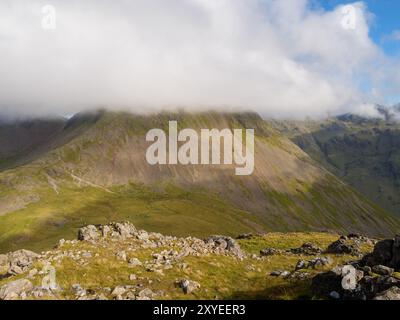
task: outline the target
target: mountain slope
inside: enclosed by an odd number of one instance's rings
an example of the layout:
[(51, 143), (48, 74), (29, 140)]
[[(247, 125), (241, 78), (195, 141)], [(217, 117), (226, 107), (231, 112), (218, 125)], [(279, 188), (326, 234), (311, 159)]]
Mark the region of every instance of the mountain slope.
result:
[(317, 121), (282, 123), (277, 124), (281, 131), (290, 136), (293, 141), (313, 158), (321, 163), (330, 171), (350, 184), (367, 197), (389, 211), (400, 216), (400, 125), (393, 121), (378, 119), (369, 119), (352, 115), (345, 115), (324, 121)]
[[(38, 249), (47, 247), (60, 237), (72, 237), (80, 225), (91, 223), (106, 223), (112, 220), (130, 220), (136, 225), (152, 231), (160, 231), (182, 236), (187, 235), (203, 236), (214, 233), (235, 234), (240, 232), (333, 230), (340, 232), (359, 232), (372, 235), (387, 235), (395, 233), (400, 225), (398, 221), (321, 167), (292, 142), (262, 120), (258, 115), (250, 113), (232, 114), (203, 113), (199, 114), (177, 113), (164, 113), (145, 116), (122, 113), (101, 112), (97, 114), (77, 115), (46, 147), (38, 159), (20, 167), (4, 171), (0, 175), (1, 198), (0, 217), (0, 251), (24, 247)], [(180, 128), (254, 128), (256, 133), (255, 150), (255, 170), (252, 176), (234, 176), (234, 165), (207, 165), (193, 166), (173, 165), (151, 166), (145, 160), (146, 149), (150, 144), (145, 141), (145, 133), (152, 128), (167, 128), (169, 120), (177, 120)]]

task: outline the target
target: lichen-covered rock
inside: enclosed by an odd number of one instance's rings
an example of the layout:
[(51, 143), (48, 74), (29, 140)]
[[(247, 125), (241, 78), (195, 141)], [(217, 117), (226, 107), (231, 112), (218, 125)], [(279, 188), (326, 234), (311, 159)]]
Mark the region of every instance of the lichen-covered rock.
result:
[(25, 279), (20, 279), (8, 283), (0, 288), (0, 300), (12, 300), (17, 299), (26, 295), (26, 293), (33, 289), (33, 285), (29, 280)]
[(100, 233), (96, 226), (92, 225), (88, 225), (88, 226), (83, 227), (78, 230), (78, 240), (83, 241), (95, 241), (99, 240), (100, 236)]
[(22, 249), (14, 252), (12, 252), (7, 255), (7, 259), (9, 267), (8, 270), (8, 274), (14, 275), (21, 274), (28, 270), (33, 263), (35, 261), (38, 259), (39, 255), (34, 252), (27, 250)]

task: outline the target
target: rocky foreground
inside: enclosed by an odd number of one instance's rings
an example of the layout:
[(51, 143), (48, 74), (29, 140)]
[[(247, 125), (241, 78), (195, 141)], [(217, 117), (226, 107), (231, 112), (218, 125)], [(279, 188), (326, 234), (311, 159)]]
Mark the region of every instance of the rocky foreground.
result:
[(190, 237), (180, 238), (138, 230), (128, 222), (98, 226), (90, 225), (79, 229), (77, 240), (61, 240), (55, 249), (38, 254), (26, 249), (0, 255), (0, 300), (19, 299), (55, 299), (102, 300), (108, 299), (131, 300), (168, 299), (359, 299), (400, 300), (400, 244), (400, 238), (378, 241), (357, 235), (340, 236), (329, 234), (306, 233), (288, 234), (240, 235), (235, 239), (223, 236), (214, 236), (204, 239)]

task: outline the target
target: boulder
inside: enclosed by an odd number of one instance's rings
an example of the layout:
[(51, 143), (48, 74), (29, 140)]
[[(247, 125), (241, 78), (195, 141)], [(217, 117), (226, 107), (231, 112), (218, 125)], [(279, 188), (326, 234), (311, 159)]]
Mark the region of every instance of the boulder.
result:
[(217, 236), (212, 236), (204, 240), (207, 244), (211, 245), (214, 249), (221, 249), (227, 251), (240, 258), (244, 258), (244, 254), (241, 249), (239, 245), (233, 238), (229, 237), (216, 235)]
[(310, 268), (314, 269), (332, 264), (332, 262), (331, 258), (327, 257), (320, 257), (310, 260), (307, 261), (303, 260), (298, 261), (295, 267), (295, 271), (303, 269), (310, 269)]
[(142, 264), (142, 262), (137, 258), (130, 258), (128, 262), (130, 267), (132, 267), (141, 266)]
[(395, 286), (393, 286), (387, 290), (382, 292), (375, 296), (373, 300), (400, 300), (400, 288)]
[(83, 227), (78, 230), (78, 240), (83, 241), (98, 241), (100, 237), (100, 233), (96, 226), (92, 225), (88, 225), (88, 226)]
[(397, 270), (400, 270), (400, 236), (397, 235), (394, 239), (392, 245), (392, 255), (391, 260), (389, 264), (389, 266)]
[(156, 295), (151, 289), (147, 288), (145, 288), (140, 291), (137, 296), (137, 300), (149, 300), (153, 299)]
[(136, 234), (137, 231), (135, 227), (129, 222), (126, 222), (122, 223), (115, 223), (111, 225), (115, 228), (113, 229), (118, 233), (120, 238), (124, 239), (129, 238)]
[(9, 266), (8, 270), (8, 274), (14, 275), (21, 274), (28, 270), (30, 268), (34, 261), (38, 259), (39, 255), (34, 252), (27, 250), (22, 249), (14, 252), (12, 252), (7, 255), (7, 259)]
[(322, 253), (323, 251), (322, 249), (316, 246), (311, 243), (307, 242), (308, 243), (304, 243), (301, 247), (297, 248), (291, 249), (289, 251), (295, 254), (312, 255), (314, 255)]
[(290, 275), (290, 272), (288, 271), (276, 270), (278, 271), (274, 271), (270, 273), (271, 276), (278, 277), (286, 277)]
[(115, 287), (111, 294), (113, 296), (118, 296), (122, 295), (127, 291), (124, 286), (119, 286)]
[(335, 291), (341, 295), (344, 291), (341, 284), (342, 279), (341, 275), (334, 271), (330, 271), (325, 273), (321, 273), (317, 275), (312, 279), (311, 288), (312, 291), (315, 295), (323, 297), (329, 297), (331, 292)]
[(0, 288), (0, 300), (10, 300), (17, 299), (22, 296), (26, 295), (26, 293), (33, 289), (33, 285), (29, 280), (25, 279), (20, 279), (8, 283)]
[(261, 250), (260, 251), (260, 255), (263, 256), (269, 256), (276, 255), (280, 253), (281, 253), (281, 251), (277, 249), (273, 248), (266, 248)]
[(383, 265), (377, 265), (372, 267), (372, 271), (377, 274), (385, 276), (386, 275), (390, 276), (391, 275), (394, 273), (394, 269), (387, 267)]
[(392, 259), (392, 249), (394, 241), (389, 239), (384, 240), (380, 241), (374, 246), (374, 249), (372, 253), (365, 255), (361, 261), (361, 264), (366, 265), (372, 267), (376, 265), (383, 265), (388, 266), (390, 263)]
[(186, 279), (183, 279), (178, 282), (179, 285), (182, 289), (185, 294), (189, 294), (200, 288), (200, 284), (197, 282)]
[(360, 253), (359, 247), (354, 243), (349, 242), (345, 239), (342, 238), (334, 242), (329, 245), (326, 251), (326, 253), (333, 254), (344, 254), (355, 255), (359, 255)]

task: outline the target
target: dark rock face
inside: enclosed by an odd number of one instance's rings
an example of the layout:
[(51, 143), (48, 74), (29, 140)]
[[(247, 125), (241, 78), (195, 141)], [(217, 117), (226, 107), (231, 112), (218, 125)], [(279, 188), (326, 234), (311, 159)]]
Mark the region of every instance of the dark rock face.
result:
[(329, 297), (331, 292), (337, 292), (341, 297), (344, 291), (341, 285), (342, 278), (340, 273), (339, 275), (333, 271), (328, 271), (330, 272), (322, 273), (317, 275), (312, 279), (311, 290), (315, 295), (320, 296)]
[(400, 236), (396, 236), (394, 240), (389, 239), (380, 241), (376, 244), (372, 253), (367, 255), (361, 260), (361, 264), (372, 267), (378, 265), (382, 265), (387, 267), (392, 268), (396, 271), (400, 271)]

